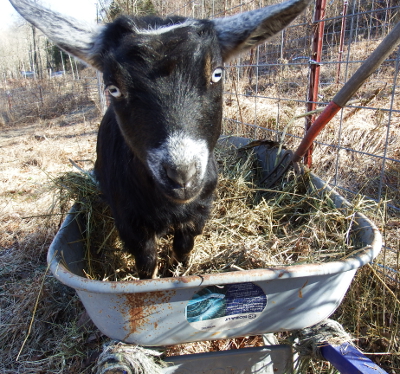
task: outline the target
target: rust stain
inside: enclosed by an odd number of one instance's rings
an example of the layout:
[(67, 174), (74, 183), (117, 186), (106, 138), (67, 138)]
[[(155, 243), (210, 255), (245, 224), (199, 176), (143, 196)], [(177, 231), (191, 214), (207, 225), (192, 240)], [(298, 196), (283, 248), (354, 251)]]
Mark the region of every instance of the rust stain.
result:
[(184, 283), (189, 283), (193, 280), (192, 279), (188, 279), (188, 277), (181, 277), (180, 280), (181, 281)]
[(299, 298), (303, 298), (302, 290), (303, 290), (308, 283), (308, 279), (299, 290), (298, 293)]
[(215, 331), (212, 335), (211, 333), (211, 336), (215, 336), (220, 334), (222, 332), (218, 331), (216, 333)]
[[(161, 312), (163, 308), (166, 309), (172, 297), (176, 294), (176, 290), (170, 290), (166, 291), (161, 291), (127, 294), (123, 295), (126, 301), (128, 307), (129, 319), (129, 331), (127, 336), (141, 330), (146, 330), (151, 332), (150, 323), (153, 316)], [(154, 322), (154, 327), (158, 327), (158, 322)]]

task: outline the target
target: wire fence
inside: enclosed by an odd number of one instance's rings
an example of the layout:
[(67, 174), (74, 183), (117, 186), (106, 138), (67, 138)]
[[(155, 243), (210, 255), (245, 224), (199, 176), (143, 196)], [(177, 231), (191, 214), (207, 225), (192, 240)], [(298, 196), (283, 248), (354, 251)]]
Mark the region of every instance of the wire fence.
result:
[(21, 55), (0, 57), (0, 126), (15, 126), (20, 124), (55, 118), (75, 112), (81, 111), (89, 105), (97, 106), (96, 111), (101, 111), (104, 105), (104, 98), (100, 76), (95, 70), (78, 64), (70, 58), (65, 59), (61, 53), (60, 64), (61, 70), (55, 70), (49, 60), (52, 47), (38, 49), (34, 51), (30, 50)]

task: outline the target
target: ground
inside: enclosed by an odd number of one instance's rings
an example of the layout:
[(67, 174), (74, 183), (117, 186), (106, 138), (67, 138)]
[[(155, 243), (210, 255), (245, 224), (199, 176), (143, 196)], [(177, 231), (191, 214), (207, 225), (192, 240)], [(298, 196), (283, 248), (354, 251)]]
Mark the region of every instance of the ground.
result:
[[(89, 373), (108, 338), (102, 335), (91, 322), (75, 292), (54, 279), (47, 269), (46, 256), (48, 248), (62, 220), (56, 208), (50, 216), (51, 208), (54, 204), (54, 195), (48, 190), (53, 178), (63, 172), (76, 170), (70, 159), (86, 170), (92, 168), (95, 157), (96, 138), (100, 117), (94, 107), (85, 107), (66, 116), (52, 120), (44, 120), (18, 127), (2, 127), (0, 135), (0, 193), (1, 197), (0, 226), (0, 372), (5, 374), (26, 373)], [(334, 316), (357, 338), (355, 342), (369, 352), (396, 352), (399, 347), (397, 329), (399, 316), (398, 289), (396, 283), (386, 282), (376, 271), (365, 267), (358, 275), (343, 304)], [(169, 348), (169, 354), (192, 353), (210, 350), (231, 349), (262, 344), (258, 336), (240, 339)], [(372, 356), (390, 373), (395, 373), (399, 366), (397, 354)], [(386, 226), (380, 228), (393, 237), (399, 228), (397, 219), (391, 219)], [(313, 362), (307, 373), (327, 373), (327, 367)]]

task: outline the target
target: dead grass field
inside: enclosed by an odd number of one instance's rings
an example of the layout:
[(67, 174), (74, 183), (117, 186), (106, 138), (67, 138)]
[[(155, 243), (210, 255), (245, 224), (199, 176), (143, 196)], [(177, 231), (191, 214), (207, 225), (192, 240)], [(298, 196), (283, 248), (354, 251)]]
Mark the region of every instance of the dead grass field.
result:
[[(73, 291), (59, 283), (47, 272), (46, 257), (47, 249), (59, 226), (61, 217), (57, 215), (48, 216), (49, 209), (53, 202), (49, 189), (50, 179), (62, 172), (73, 170), (70, 158), (86, 169), (90, 169), (95, 156), (95, 145), (99, 118), (89, 115), (94, 108), (65, 117), (14, 128), (2, 128), (0, 139), (0, 192), (1, 196), (0, 231), (0, 372), (5, 374), (12, 373), (89, 373), (107, 338), (101, 334), (88, 318), (80, 301)], [(384, 366), (388, 372), (396, 373), (399, 368), (399, 285), (377, 272), (378, 268), (364, 267), (358, 274), (344, 302), (334, 316), (356, 338), (355, 342), (368, 352), (379, 352), (373, 358)], [(260, 338), (250, 337), (232, 341), (224, 341), (172, 347), (168, 349), (167, 354), (200, 352), (210, 350), (232, 349), (262, 344)], [(387, 240), (398, 245), (400, 226), (397, 216), (389, 215), (378, 223)], [(313, 362), (309, 373), (329, 373), (329, 366)], [(390, 259), (391, 266), (398, 268), (399, 257)], [(389, 254), (385, 253), (379, 262), (387, 263)]]
[(1, 197), (0, 220), (0, 366), (0, 373), (81, 373), (91, 360), (88, 348), (98, 344), (102, 339), (98, 332), (87, 319), (82, 306), (74, 292), (58, 282), (47, 272), (46, 257), (47, 249), (58, 228), (60, 221), (60, 216), (47, 216), (52, 203), (52, 198), (48, 191), (50, 178), (60, 172), (72, 169), (70, 158), (89, 168), (94, 157), (98, 120), (83, 121), (82, 112), (68, 117), (68, 125), (65, 125), (65, 118), (32, 124), (21, 127), (1, 129), (0, 144), (0, 193)]

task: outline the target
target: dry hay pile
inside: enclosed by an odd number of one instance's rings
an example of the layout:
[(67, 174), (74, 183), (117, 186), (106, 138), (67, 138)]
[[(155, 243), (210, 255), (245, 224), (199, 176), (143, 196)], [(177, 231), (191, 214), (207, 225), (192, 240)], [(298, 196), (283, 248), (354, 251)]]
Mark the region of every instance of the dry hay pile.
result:
[[(197, 275), (207, 273), (264, 268), (279, 265), (326, 262), (344, 258), (360, 248), (351, 233), (355, 225), (354, 218), (355, 212), (352, 207), (336, 209), (329, 192), (322, 192), (313, 186), (309, 173), (297, 176), (290, 172), (279, 187), (267, 190), (257, 185), (259, 171), (253, 152), (221, 147), (216, 151), (220, 170), (219, 184), (211, 218), (207, 224), (202, 235), (197, 238), (189, 265), (185, 268), (180, 265), (172, 269), (170, 265), (171, 232), (159, 240), (159, 276), (163, 277), (185, 275)], [(88, 278), (104, 280), (129, 280), (136, 279), (134, 259), (123, 250), (109, 210), (103, 201), (91, 174), (83, 171), (66, 173), (55, 180), (61, 206), (67, 206), (72, 201), (78, 202), (78, 210), (85, 215), (86, 226), (83, 234), (87, 252), (87, 267), (85, 271)]]

